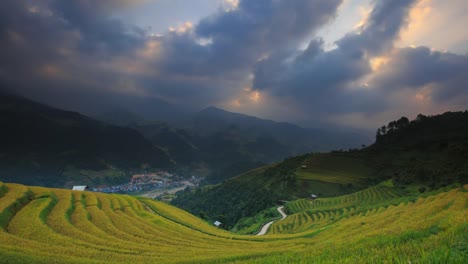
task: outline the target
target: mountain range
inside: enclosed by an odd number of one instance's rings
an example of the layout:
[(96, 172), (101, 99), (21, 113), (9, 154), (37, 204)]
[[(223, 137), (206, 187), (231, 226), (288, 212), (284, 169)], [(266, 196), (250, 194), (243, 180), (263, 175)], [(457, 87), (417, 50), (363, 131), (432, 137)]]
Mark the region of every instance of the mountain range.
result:
[[(152, 169), (169, 169), (188, 176), (194, 175), (206, 177), (208, 183), (217, 183), (248, 170), (274, 162), (280, 161), (286, 157), (311, 152), (354, 147), (370, 142), (368, 138), (361, 134), (303, 128), (293, 124), (262, 119), (255, 117), (230, 112), (213, 107), (189, 114), (183, 111), (174, 112), (174, 122), (166, 122), (173, 106), (166, 104), (159, 104), (155, 109), (151, 101), (142, 104), (134, 113), (125, 108), (115, 109), (94, 118), (75, 112), (62, 110), (42, 104), (8, 92), (0, 92), (0, 121), (8, 128), (1, 131), (0, 174), (1, 180), (20, 182), (26, 184), (52, 186), (69, 186), (77, 183), (94, 185), (107, 184), (114, 184), (128, 180), (130, 173)], [(160, 115), (155, 114), (153, 120), (149, 120), (151, 114), (159, 111)]]
[(284, 122), (278, 122), (226, 111), (215, 107), (210, 107), (186, 117), (186, 121), (179, 127), (159, 122), (135, 122), (129, 125), (133, 129), (137, 130), (156, 145), (160, 146), (167, 150), (178, 164), (189, 168), (193, 171), (207, 177), (208, 182), (215, 183), (231, 177), (248, 170), (270, 163), (279, 161), (287, 157), (311, 152), (328, 151), (333, 149), (350, 148), (369, 142), (368, 138), (362, 134), (330, 131), (324, 130), (303, 128), (296, 125)]
[(172, 167), (173, 163), (167, 153), (160, 148), (156, 147), (135, 130), (129, 128), (116, 126), (93, 119), (75, 112), (65, 111), (34, 102), (25, 98), (8, 93), (2, 92), (0, 96), (0, 122), (3, 127), (0, 132), (0, 180), (36, 185), (52, 186), (56, 187), (73, 185), (77, 183), (88, 184), (115, 183), (125, 181), (127, 171), (145, 166), (164, 168)]
[(227, 228), (238, 228), (263, 210), (286, 201), (307, 198), (312, 194), (322, 197), (334, 197), (358, 191), (389, 180), (404, 193), (408, 191), (420, 190), (420, 192), (439, 189), (456, 183), (461, 184), (468, 184), (468, 111), (463, 112), (448, 112), (441, 115), (431, 116), (419, 115), (415, 120), (409, 121), (405, 116), (378, 129), (375, 143), (365, 148), (346, 151), (333, 151), (329, 153), (314, 153), (297, 156), (243, 173), (220, 184), (206, 187), (195, 191), (187, 189), (178, 193), (172, 204), (210, 220), (224, 219)]

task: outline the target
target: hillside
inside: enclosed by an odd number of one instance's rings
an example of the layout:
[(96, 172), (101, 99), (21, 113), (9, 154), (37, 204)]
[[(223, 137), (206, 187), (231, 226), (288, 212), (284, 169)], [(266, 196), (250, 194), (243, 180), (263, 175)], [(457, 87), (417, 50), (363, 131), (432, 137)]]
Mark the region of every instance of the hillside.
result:
[(271, 137), (265, 136), (259, 136), (257, 137), (252, 134), (244, 133), (233, 127), (228, 127), (208, 135), (204, 135), (189, 129), (184, 129), (176, 128), (166, 124), (153, 122), (154, 123), (132, 124), (130, 127), (138, 131), (142, 134), (154, 144), (162, 147), (168, 151), (173, 159), (177, 163), (179, 171), (183, 168), (198, 176), (205, 176), (208, 183), (217, 183), (223, 180), (237, 175), (243, 172), (269, 163), (278, 161), (291, 154), (292, 150)]
[(44, 186), (69, 186), (75, 184), (89, 184), (114, 183), (125, 180), (127, 171), (134, 168), (139, 168), (144, 164), (156, 167), (168, 167), (173, 165), (166, 153), (160, 149), (155, 147), (135, 130), (106, 124), (74, 112), (65, 111), (46, 106), (12, 94), (1, 92), (0, 97), (0, 123), (5, 124), (0, 132), (0, 180)]
[(191, 121), (191, 125), (192, 129), (200, 133), (209, 135), (229, 128), (235, 128), (241, 136), (254, 138), (257, 137), (269, 137), (277, 141), (288, 148), (291, 155), (297, 155), (309, 152), (328, 151), (339, 148), (345, 149), (357, 147), (370, 142), (370, 139), (364, 135), (347, 131), (342, 131), (329, 129), (305, 128), (286, 122), (277, 122), (237, 113), (230, 112), (225, 110), (214, 107), (209, 107), (195, 114)]
[(284, 200), (290, 201), (315, 194), (321, 197), (335, 197), (364, 189), (390, 179), (401, 189), (412, 188), (423, 192), (436, 189), (456, 183), (468, 184), (468, 124), (468, 112), (448, 113), (442, 115), (427, 117), (422, 115), (411, 122), (404, 118), (399, 121), (393, 121), (388, 125), (393, 129), (383, 132), (380, 127), (376, 143), (360, 150), (345, 151), (334, 151), (330, 153), (314, 153), (287, 159), (280, 163), (246, 173), (217, 185), (193, 192), (187, 190), (178, 194), (178, 196), (172, 203), (197, 215), (202, 215), (211, 220), (226, 218), (227, 228), (250, 228), (241, 223), (251, 223), (250, 218)]
[[(366, 137), (355, 133), (330, 131), (315, 129), (307, 129), (288, 123), (274, 121), (226, 111), (215, 107), (210, 107), (191, 115), (187, 115), (185, 121), (176, 123), (153, 122), (136, 120), (129, 124), (130, 128), (137, 130), (154, 144), (162, 147), (168, 151), (180, 170), (184, 170), (199, 176), (205, 176), (208, 183), (215, 184), (244, 172), (270, 163), (277, 162), (287, 157), (314, 151), (330, 150), (334, 148), (345, 148), (358, 146), (369, 141)], [(129, 115), (123, 113), (124, 117)]]
[(364, 192), (331, 200), (321, 199), (312, 203), (305, 201), (305, 206), (299, 207), (292, 202), (287, 209), (296, 213), (275, 224), (273, 229), (265, 236), (241, 236), (221, 230), (181, 210), (163, 203), (136, 197), (24, 186), (0, 183), (0, 263), (311, 263), (362, 263), (366, 262), (413, 263), (465, 263), (468, 258), (466, 212), (468, 186), (442, 190), (422, 196), (398, 197), (391, 187), (379, 186)]

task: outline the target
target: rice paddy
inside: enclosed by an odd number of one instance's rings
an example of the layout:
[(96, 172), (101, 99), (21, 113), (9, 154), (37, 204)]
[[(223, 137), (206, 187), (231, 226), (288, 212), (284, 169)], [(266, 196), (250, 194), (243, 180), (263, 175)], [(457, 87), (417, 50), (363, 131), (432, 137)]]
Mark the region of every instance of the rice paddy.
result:
[(312, 155), (309, 159), (305, 161), (303, 167), (297, 169), (296, 174), (298, 179), (319, 181), (340, 184), (359, 184), (371, 174), (371, 168), (364, 164), (362, 159), (357, 157), (355, 158), (349, 155), (341, 155), (337, 153), (321, 153)]
[(0, 263), (409, 263), (466, 263), (468, 247), (468, 216), (467, 211), (468, 185), (408, 199), (386, 183), (352, 194), (334, 198), (322, 198), (312, 201), (303, 199), (286, 204), (289, 216), (273, 225), (267, 235), (261, 237), (235, 234), (218, 228), (184, 211), (163, 203), (148, 199), (127, 196), (44, 188), (0, 183)]

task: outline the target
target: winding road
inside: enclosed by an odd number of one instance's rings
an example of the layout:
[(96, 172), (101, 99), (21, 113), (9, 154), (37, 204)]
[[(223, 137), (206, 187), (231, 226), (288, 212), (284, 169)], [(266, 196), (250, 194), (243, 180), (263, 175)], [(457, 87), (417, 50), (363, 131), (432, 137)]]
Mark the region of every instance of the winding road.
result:
[(140, 196), (150, 198), (155, 198), (166, 193), (169, 194), (173, 194), (179, 191), (183, 190), (188, 187), (193, 187), (194, 185), (193, 183), (186, 181), (184, 181), (182, 182), (183, 186), (173, 188), (169, 189), (161, 189), (150, 191), (144, 193), (139, 195)]
[[(265, 235), (269, 228), (274, 222), (279, 221), (277, 220), (273, 220), (265, 224), (257, 235), (258, 236)], [(284, 206), (281, 206), (277, 208), (278, 212), (282, 215), (282, 218), (280, 219), (279, 220), (281, 220), (285, 219), (287, 216), (284, 212)]]

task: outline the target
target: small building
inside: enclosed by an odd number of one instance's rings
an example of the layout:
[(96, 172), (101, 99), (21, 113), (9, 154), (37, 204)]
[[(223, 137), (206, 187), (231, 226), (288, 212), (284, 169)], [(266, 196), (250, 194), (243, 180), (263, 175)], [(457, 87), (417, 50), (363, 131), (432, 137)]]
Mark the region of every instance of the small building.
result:
[(301, 168), (303, 169), (307, 169), (307, 165), (302, 165)]
[(78, 186), (73, 186), (72, 190), (77, 191), (86, 191), (90, 188), (86, 185), (79, 185), (81, 186), (76, 185)]
[(311, 199), (314, 200), (318, 197), (318, 195), (312, 194), (311, 195)]
[(222, 227), (223, 225), (224, 224), (219, 221), (215, 221), (213, 224), (217, 227)]

